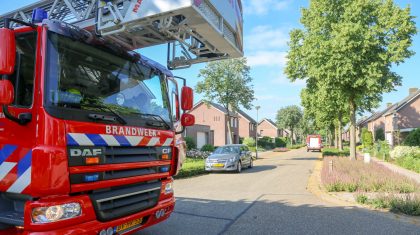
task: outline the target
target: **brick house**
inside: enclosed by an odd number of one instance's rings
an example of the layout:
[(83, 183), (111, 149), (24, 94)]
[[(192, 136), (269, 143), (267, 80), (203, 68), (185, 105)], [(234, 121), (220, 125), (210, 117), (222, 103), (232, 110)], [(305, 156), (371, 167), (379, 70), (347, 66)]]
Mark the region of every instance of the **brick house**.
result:
[(247, 114), (241, 110), (238, 111), (239, 123), (239, 135), (242, 139), (243, 138), (251, 137), (255, 139), (256, 135), (256, 131), (257, 123), (254, 119)]
[[(203, 101), (201, 101), (194, 105), (193, 109), (187, 112), (195, 116), (195, 125), (187, 128), (186, 135), (192, 137), (198, 143), (203, 143), (203, 139), (209, 136), (207, 141), (204, 141), (207, 144), (212, 144), (215, 146), (220, 146), (224, 145), (229, 144), (228, 131), (228, 118), (231, 118), (231, 130), (233, 134), (233, 143), (239, 143), (239, 117), (237, 113), (230, 113), (222, 106), (218, 104), (211, 102), (207, 104)], [(208, 126), (207, 132), (201, 133), (200, 128), (205, 128), (202, 126)]]
[(420, 90), (416, 88), (409, 88), (409, 94), (406, 98), (399, 102), (395, 104), (383, 114), (385, 126), (384, 130), (385, 132), (385, 138), (391, 146), (398, 145), (400, 144), (409, 132), (416, 128), (420, 128)]
[(274, 123), (271, 119), (265, 118), (259, 122), (258, 127), (258, 136), (260, 137), (267, 136), (273, 138), (282, 137), (283, 135), (283, 134), (281, 129), (277, 127), (276, 123)]
[(358, 137), (360, 137), (361, 129), (365, 127), (372, 132), (375, 139), (376, 130), (382, 129), (384, 132), (385, 138), (391, 146), (398, 145), (407, 134), (412, 130), (416, 128), (420, 128), (420, 91), (416, 88), (409, 88), (409, 95), (401, 101), (394, 104), (388, 103), (386, 108), (384, 110), (374, 113), (369, 117), (363, 120), (358, 123), (358, 131), (359, 129)]

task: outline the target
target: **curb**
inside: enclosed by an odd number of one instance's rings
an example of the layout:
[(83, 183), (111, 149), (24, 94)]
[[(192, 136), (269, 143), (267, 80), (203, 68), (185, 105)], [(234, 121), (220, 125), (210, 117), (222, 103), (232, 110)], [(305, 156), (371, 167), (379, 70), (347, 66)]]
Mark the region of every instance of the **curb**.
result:
[(414, 216), (410, 216), (402, 214), (397, 214), (385, 209), (378, 209), (365, 205), (363, 205), (352, 202), (347, 201), (340, 198), (335, 195), (326, 192), (324, 188), (321, 183), (321, 172), (323, 164), (323, 159), (321, 154), (316, 162), (313, 170), (308, 180), (307, 190), (314, 195), (322, 200), (339, 206), (346, 207), (353, 207), (359, 209), (363, 209), (368, 210), (373, 213), (376, 213), (380, 215), (400, 221), (413, 224), (419, 226), (420, 226), (420, 219)]

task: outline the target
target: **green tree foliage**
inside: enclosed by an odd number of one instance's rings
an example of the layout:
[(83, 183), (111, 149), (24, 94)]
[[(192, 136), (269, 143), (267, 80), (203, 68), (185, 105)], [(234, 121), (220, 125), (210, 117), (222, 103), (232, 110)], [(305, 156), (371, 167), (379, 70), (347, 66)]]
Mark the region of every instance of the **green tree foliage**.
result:
[[(250, 68), (247, 64), (246, 58), (241, 58), (237, 59), (232, 59), (213, 62), (208, 63), (204, 69), (200, 70), (199, 76), (205, 80), (197, 82), (196, 91), (203, 94), (206, 101), (216, 102), (220, 104), (230, 112), (238, 111), (240, 106), (241, 106), (248, 110), (252, 108), (252, 103), (254, 99), (254, 92), (252, 84), (251, 86), (252, 78), (250, 75)], [(230, 131), (231, 125), (231, 121), (229, 117), (228, 122), (229, 133), (233, 133)], [(232, 141), (232, 134), (229, 135)]]
[(385, 134), (384, 129), (380, 128), (379, 127), (376, 131), (375, 129), (375, 141), (384, 141), (385, 139)]
[(416, 128), (418, 129), (413, 130), (408, 134), (403, 143), (403, 145), (410, 146), (419, 146), (420, 148), (420, 128)]
[(391, 70), (392, 66), (400, 64), (415, 53), (409, 49), (412, 44), (412, 38), (417, 32), (409, 7), (402, 9), (391, 0), (312, 0), (308, 8), (302, 10), (301, 22), (304, 28), (290, 31), (290, 39), (287, 65), (285, 71), (288, 77), (293, 81), (297, 79), (306, 79), (308, 89), (316, 89), (323, 86), (328, 91), (336, 91), (340, 98), (347, 102), (349, 111), (350, 127), (350, 157), (355, 158), (355, 137), (356, 113), (376, 107), (381, 100), (383, 93), (391, 91), (396, 86), (401, 84), (401, 77)]
[(188, 150), (196, 149), (196, 144), (193, 138), (192, 137), (186, 136), (185, 138), (184, 136), (185, 143), (186, 141), (187, 149)]
[(275, 147), (275, 143), (274, 143), (272, 138), (267, 136), (265, 136), (261, 138), (258, 141), (258, 146), (260, 146), (264, 148), (265, 149), (273, 149)]
[(280, 128), (289, 129), (291, 132), (290, 138), (291, 140), (291, 145), (293, 145), (293, 138), (295, 129), (298, 127), (303, 117), (303, 113), (300, 107), (296, 105), (290, 105), (292, 106), (287, 106), (278, 110), (276, 118), (276, 122), (277, 124)]
[(243, 139), (243, 144), (249, 147), (255, 147), (256, 143), (254, 138), (250, 137), (247, 137)]

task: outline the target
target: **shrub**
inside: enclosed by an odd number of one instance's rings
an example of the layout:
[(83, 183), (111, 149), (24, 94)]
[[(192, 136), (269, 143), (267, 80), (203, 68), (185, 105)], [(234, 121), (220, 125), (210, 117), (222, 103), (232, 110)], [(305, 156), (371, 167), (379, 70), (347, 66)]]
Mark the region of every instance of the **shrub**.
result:
[(287, 142), (286, 138), (282, 137), (281, 138), (277, 137), (276, 139), (275, 137), (275, 147), (286, 147), (287, 143), (286, 140)]
[(177, 179), (195, 176), (204, 174), (208, 173), (205, 170), (205, 161), (202, 159), (187, 159), (184, 163), (178, 175), (174, 177)]
[(203, 159), (207, 158), (210, 154), (210, 152), (208, 151), (204, 151), (193, 149), (189, 150), (186, 153), (187, 158), (202, 159)]
[(385, 138), (384, 129), (380, 128), (376, 130), (375, 131), (375, 141), (381, 141), (385, 140)]
[(410, 146), (420, 146), (420, 128), (416, 128), (418, 129), (413, 130), (408, 134), (403, 143), (403, 145)]
[(373, 149), (373, 155), (378, 158), (383, 158), (387, 160), (389, 159), (390, 149), (390, 147), (387, 141), (380, 141), (376, 143)]
[(415, 158), (410, 156), (406, 156), (406, 157), (397, 158), (395, 162), (396, 162), (396, 164), (400, 166), (409, 170), (416, 171), (414, 172), (420, 173), (420, 158)]
[(274, 142), (273, 144), (273, 139), (271, 137), (265, 136), (261, 138), (258, 141), (258, 145), (264, 148), (265, 149), (273, 149), (275, 146)]
[(372, 149), (373, 145), (373, 137), (372, 132), (369, 131), (365, 128), (363, 128), (362, 131), (362, 141), (365, 148), (365, 151), (370, 151)]
[(202, 146), (201, 151), (209, 152), (213, 152), (215, 148), (213, 147), (215, 146), (208, 144), (206, 144)]
[(249, 147), (255, 147), (255, 142), (254, 138), (250, 137), (245, 138), (243, 140), (243, 144)]
[(398, 146), (396, 146), (390, 153), (391, 158), (396, 159), (404, 157), (407, 157), (420, 158), (420, 147), (399, 146)]
[(188, 137), (184, 137), (185, 143), (186, 141), (187, 149), (187, 150), (191, 150), (196, 148), (196, 144), (192, 137), (186, 136)]

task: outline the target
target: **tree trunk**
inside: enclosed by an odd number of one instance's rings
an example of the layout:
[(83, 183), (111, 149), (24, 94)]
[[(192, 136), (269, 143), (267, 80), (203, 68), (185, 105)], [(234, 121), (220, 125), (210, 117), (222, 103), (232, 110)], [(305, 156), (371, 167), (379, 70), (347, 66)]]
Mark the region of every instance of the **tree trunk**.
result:
[(356, 105), (353, 97), (349, 100), (350, 110), (350, 159), (353, 160), (356, 158)]
[(227, 138), (228, 138), (227, 140), (228, 144), (233, 144), (233, 140), (231, 128), (231, 118), (229, 114), (228, 117), (228, 133)]
[(337, 148), (338, 148), (338, 128), (339, 127), (335, 126), (334, 133), (334, 139), (335, 137), (334, 142), (334, 147)]
[(290, 137), (291, 141), (291, 146), (293, 146), (293, 128), (291, 128), (291, 139)]
[(338, 147), (341, 152), (343, 149), (342, 134), (342, 127), (341, 118), (338, 123)]

